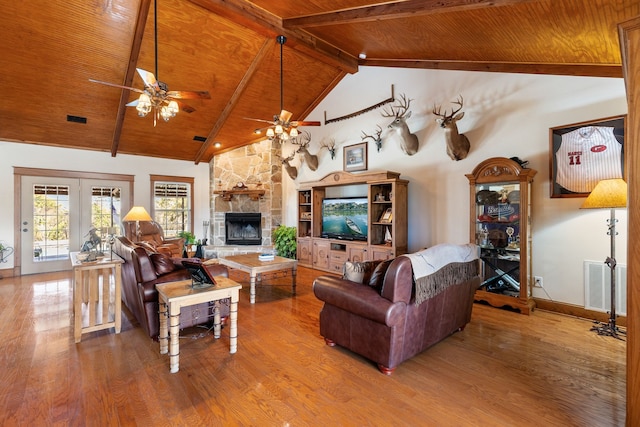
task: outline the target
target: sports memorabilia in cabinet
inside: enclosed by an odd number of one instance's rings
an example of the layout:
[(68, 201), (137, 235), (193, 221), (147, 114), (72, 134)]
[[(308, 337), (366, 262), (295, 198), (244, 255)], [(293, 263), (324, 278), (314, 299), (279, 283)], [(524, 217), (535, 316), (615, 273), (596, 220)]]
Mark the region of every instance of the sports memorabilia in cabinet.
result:
[(526, 314), (533, 310), (531, 259), (531, 187), (536, 171), (526, 167), (526, 163), (517, 158), (511, 159), (500, 157), (494, 157), (486, 160), (477, 165), (471, 174), (466, 175), (470, 184), (470, 240), (479, 246), (482, 269), (483, 282), (476, 292), (475, 299), (497, 307), (507, 306)]

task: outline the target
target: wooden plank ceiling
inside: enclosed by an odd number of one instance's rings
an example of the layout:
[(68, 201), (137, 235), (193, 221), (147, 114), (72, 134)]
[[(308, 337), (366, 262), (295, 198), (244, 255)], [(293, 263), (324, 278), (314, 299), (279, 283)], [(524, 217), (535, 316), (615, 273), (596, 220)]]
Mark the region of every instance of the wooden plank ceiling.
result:
[[(218, 153), (260, 140), (253, 131), (264, 124), (246, 118), (270, 119), (280, 111), (280, 48), (275, 37), (282, 33), (288, 39), (283, 48), (284, 80), (284, 107), (301, 121), (346, 74), (357, 72), (359, 65), (615, 77), (623, 77), (616, 25), (640, 14), (640, 1), (631, 0), (412, 0), (377, 3), (365, 0), (157, 0), (157, 34), (154, 29), (154, 0), (73, 0), (46, 2), (35, 0), (0, 0), (3, 21), (0, 54), (2, 96), (0, 100), (0, 140), (111, 152), (112, 156), (128, 154), (207, 162)], [(156, 74), (155, 33), (157, 37), (157, 77), (172, 90), (202, 90), (211, 93), (211, 99), (184, 100), (196, 110), (192, 113), (180, 112), (168, 122), (159, 121), (155, 128), (151, 115), (141, 119), (133, 107), (124, 106), (139, 96), (135, 92), (88, 81), (93, 79), (141, 89), (144, 84), (134, 69), (138, 67)], [(68, 116), (86, 117), (86, 123), (68, 122)]]

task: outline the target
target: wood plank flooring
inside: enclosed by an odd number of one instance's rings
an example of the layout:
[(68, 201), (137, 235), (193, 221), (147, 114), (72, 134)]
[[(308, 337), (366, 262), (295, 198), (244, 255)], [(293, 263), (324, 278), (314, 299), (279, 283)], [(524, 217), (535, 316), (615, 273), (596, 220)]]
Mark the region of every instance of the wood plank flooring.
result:
[(380, 373), (374, 364), (340, 347), (327, 347), (319, 334), (318, 315), (322, 304), (312, 294), (312, 281), (320, 272), (299, 267), (297, 295), (292, 298), (289, 278), (275, 277), (258, 286), (256, 304), (249, 305), (248, 275), (234, 270), (231, 277), (244, 284), (240, 297), (238, 353), (230, 355), (228, 328), (223, 329), (222, 338), (216, 341), (206, 329), (194, 328), (184, 331), (180, 343), (180, 372), (170, 374), (168, 356), (159, 354), (159, 344), (149, 339), (125, 309), (121, 334), (105, 330), (84, 335), (80, 344), (73, 343), (71, 272), (0, 279), (0, 425), (5, 426), (136, 426), (614, 426), (623, 426), (625, 413), (625, 343), (589, 331), (592, 322), (537, 310), (526, 316), (478, 304), (474, 305), (472, 322), (463, 330), (399, 366), (390, 378)]

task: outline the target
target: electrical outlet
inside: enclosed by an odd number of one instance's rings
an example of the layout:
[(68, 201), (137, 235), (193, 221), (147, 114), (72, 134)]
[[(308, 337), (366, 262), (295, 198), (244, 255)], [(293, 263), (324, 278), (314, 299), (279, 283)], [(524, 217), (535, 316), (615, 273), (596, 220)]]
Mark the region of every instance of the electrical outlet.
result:
[(534, 276), (534, 287), (544, 288), (543, 287), (543, 278), (540, 276)]

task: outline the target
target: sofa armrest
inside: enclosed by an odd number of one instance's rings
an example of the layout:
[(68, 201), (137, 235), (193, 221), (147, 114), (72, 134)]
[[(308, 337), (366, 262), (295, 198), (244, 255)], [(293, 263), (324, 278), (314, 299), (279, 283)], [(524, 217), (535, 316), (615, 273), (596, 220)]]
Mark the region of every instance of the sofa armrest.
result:
[(403, 301), (394, 303), (384, 298), (373, 288), (369, 286), (346, 280), (333, 276), (320, 276), (314, 281), (313, 290), (316, 297), (326, 303), (337, 307), (354, 314), (386, 325), (390, 327), (399, 324), (405, 314), (406, 305)]

